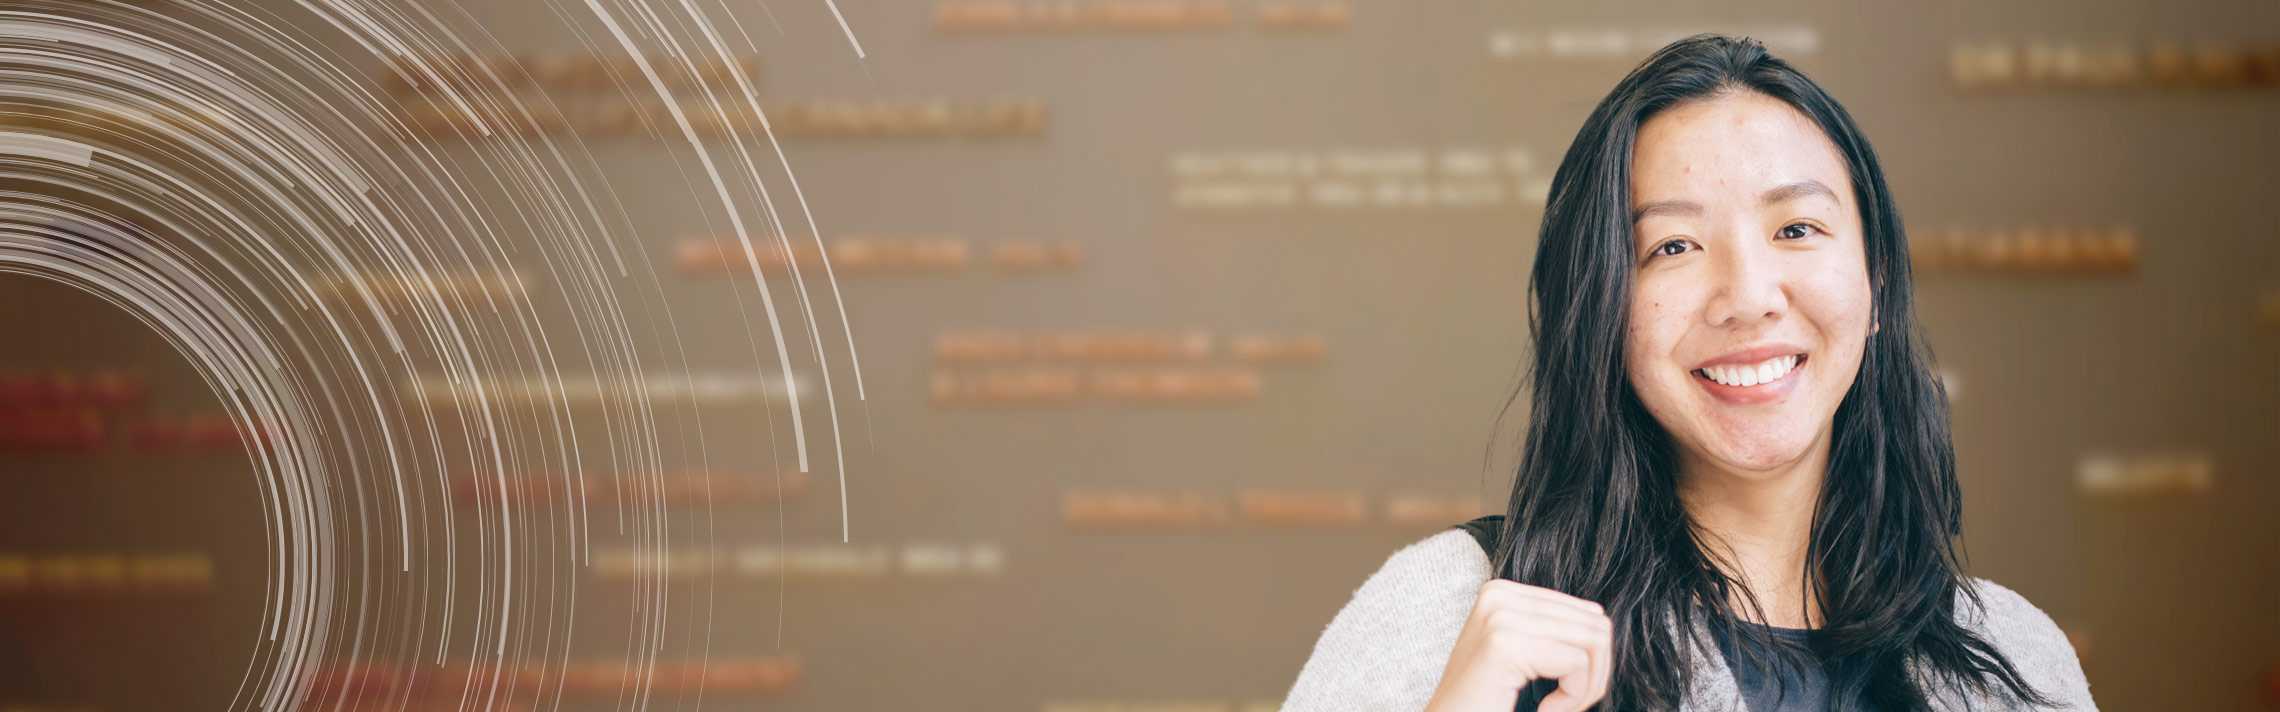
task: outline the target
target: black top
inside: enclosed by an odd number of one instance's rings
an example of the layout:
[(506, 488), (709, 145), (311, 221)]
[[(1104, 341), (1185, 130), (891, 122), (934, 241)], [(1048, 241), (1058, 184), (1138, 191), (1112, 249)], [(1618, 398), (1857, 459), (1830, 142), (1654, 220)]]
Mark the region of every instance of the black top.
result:
[[(1759, 664), (1751, 664), (1751, 657), (1743, 655), (1741, 647), (1758, 639), (1752, 634), (1739, 642), (1713, 630), (1713, 637), (1722, 656), (1733, 673), (1747, 709), (1753, 712), (1801, 712), (1828, 709), (1827, 680), (1824, 669), (1816, 664), (1806, 665), (1803, 671), (1782, 663), (1770, 653), (1755, 656)], [(1487, 515), (1456, 526), (1468, 532), (1492, 559), (1496, 539), (1503, 525), (1503, 515)], [(1784, 628), (1743, 622), (1737, 624), (1770, 634), (1775, 645), (1806, 646), (1811, 631), (1806, 629)], [(1557, 680), (1544, 679), (1531, 682), (1520, 694), (1515, 712), (1534, 712), (1542, 699), (1557, 688)]]
[(1823, 667), (1809, 654), (1803, 666), (1787, 664), (1768, 651), (1753, 658), (1743, 655), (1741, 646), (1755, 644), (1757, 632), (1769, 633), (1775, 646), (1792, 646), (1809, 651), (1808, 641), (1811, 630), (1777, 627), (1748, 622), (1735, 624), (1753, 632), (1737, 641), (1713, 629), (1713, 637), (1737, 683), (1747, 709), (1753, 712), (1803, 712), (1829, 709), (1827, 676)]

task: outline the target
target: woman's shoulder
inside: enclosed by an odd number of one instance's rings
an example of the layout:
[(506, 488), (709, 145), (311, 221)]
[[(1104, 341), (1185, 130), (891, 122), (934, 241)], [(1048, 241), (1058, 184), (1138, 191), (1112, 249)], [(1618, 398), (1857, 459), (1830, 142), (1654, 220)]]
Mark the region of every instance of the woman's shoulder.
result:
[(1967, 578), (1970, 596), (1959, 590), (1957, 612), (1959, 621), (1998, 640), (2036, 649), (2063, 648), (2071, 655), (2072, 647), (2063, 630), (2052, 617), (2021, 594), (2008, 587), (1984, 578)]
[[(1462, 524), (1442, 530), (1409, 543), (1389, 555), (1378, 574), (1412, 575), (1466, 583), (1476, 588), (1489, 578), (1490, 562), (1476, 530)], [(1479, 519), (1466, 525), (1477, 525)]]
[(1451, 527), (1409, 542), (1387, 555), (1381, 565), (1360, 584), (1350, 605), (1380, 603), (1412, 612), (1425, 613), (1441, 608), (1456, 608), (1459, 614), (1468, 611), (1479, 588), (1490, 576), (1488, 557), (1473, 535), (1463, 528)]
[(2028, 683), (2043, 693), (2075, 710), (2095, 709), (2075, 648), (2065, 630), (2047, 613), (2015, 590), (1987, 579), (1970, 577), (1967, 582), (1971, 596), (1959, 591), (1956, 615), (1959, 621), (2000, 650)]
[(1364, 579), (1324, 629), (1286, 697), (1285, 710), (1365, 710), (1422, 708), (1430, 697), (1465, 620), (1490, 572), (1487, 558), (1469, 532), (1452, 527), (1410, 542), (1389, 553), (1378, 568)]

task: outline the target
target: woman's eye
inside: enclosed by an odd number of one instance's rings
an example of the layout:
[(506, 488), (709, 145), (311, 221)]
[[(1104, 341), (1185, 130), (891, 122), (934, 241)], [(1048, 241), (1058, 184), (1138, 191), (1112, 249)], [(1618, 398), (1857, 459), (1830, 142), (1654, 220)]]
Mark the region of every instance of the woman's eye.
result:
[(1673, 240), (1661, 244), (1656, 247), (1651, 254), (1651, 256), (1668, 256), (1680, 254), (1686, 251), (1686, 243), (1682, 240)]
[(1802, 239), (1810, 237), (1815, 228), (1807, 223), (1793, 223), (1782, 228), (1778, 233), (1783, 237), (1790, 239)]

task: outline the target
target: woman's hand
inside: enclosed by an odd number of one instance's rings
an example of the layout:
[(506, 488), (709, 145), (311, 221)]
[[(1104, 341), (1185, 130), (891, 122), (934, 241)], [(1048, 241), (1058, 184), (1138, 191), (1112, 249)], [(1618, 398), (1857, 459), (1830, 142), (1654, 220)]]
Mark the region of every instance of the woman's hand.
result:
[(1607, 691), (1612, 663), (1612, 625), (1599, 604), (1552, 590), (1500, 579), (1485, 582), (1457, 640), (1434, 695), (1426, 708), (1428, 712), (1509, 712), (1516, 705), (1521, 688), (1536, 679), (1557, 679), (1559, 688), (1541, 701), (1538, 712), (1580, 712), (1599, 702)]

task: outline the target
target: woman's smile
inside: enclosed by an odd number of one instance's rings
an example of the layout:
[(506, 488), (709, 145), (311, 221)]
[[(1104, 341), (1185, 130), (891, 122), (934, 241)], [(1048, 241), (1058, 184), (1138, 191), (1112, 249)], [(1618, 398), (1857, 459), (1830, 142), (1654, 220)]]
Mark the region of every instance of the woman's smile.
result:
[(1808, 355), (1800, 351), (1754, 360), (1729, 359), (1694, 369), (1691, 373), (1696, 383), (1715, 399), (1732, 405), (1753, 405), (1783, 401), (1804, 376), (1801, 372), (1808, 360)]

